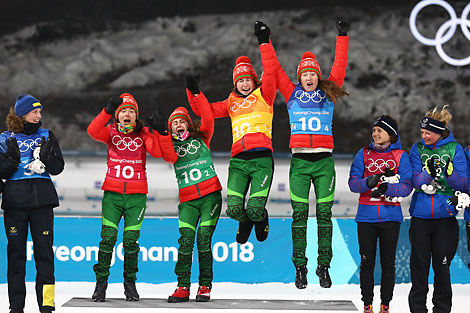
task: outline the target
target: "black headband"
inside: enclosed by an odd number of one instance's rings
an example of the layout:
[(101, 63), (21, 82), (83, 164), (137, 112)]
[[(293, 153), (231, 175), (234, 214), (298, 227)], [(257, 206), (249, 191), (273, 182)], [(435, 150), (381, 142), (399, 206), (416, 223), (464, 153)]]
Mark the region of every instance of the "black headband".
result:
[(393, 120), (386, 116), (382, 116), (376, 120), (373, 124), (373, 126), (377, 126), (385, 130), (389, 135), (393, 135), (398, 136), (398, 127), (396, 123)]
[(428, 130), (438, 134), (442, 135), (445, 130), (445, 122), (442, 122), (429, 117), (424, 117), (420, 122), (420, 128)]

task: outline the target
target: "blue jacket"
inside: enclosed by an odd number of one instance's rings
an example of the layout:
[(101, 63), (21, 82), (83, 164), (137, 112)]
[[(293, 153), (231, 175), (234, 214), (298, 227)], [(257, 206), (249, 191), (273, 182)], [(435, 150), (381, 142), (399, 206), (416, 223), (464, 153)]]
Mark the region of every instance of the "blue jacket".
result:
[[(437, 193), (433, 195), (426, 194), (422, 192), (414, 192), (410, 207), (410, 215), (414, 217), (425, 219), (436, 219), (453, 217), (458, 213), (452, 205), (448, 205), (446, 201), (450, 196)], [(454, 190), (464, 191), (468, 182), (467, 171), (467, 161), (462, 146), (457, 144), (455, 150), (454, 157), (452, 161), (454, 169), (450, 177), (445, 178), (448, 185)], [(413, 170), (413, 188), (420, 189), (423, 184), (429, 184), (433, 179), (423, 167), (420, 156), (417, 142), (412, 147), (410, 153), (410, 159)], [(455, 141), (451, 132), (448, 137), (439, 139), (433, 146), (424, 145), (423, 139), (421, 142), (425, 147), (432, 150), (437, 149), (448, 143)]]
[[(403, 220), (402, 210), (400, 205), (371, 205), (359, 204), (358, 207), (355, 220), (357, 222), (381, 222), (396, 221), (401, 223)], [(395, 197), (406, 197), (412, 192), (412, 170), (407, 152), (403, 152), (399, 161), (398, 173), (400, 176), (400, 182), (397, 184), (389, 184), (385, 195)], [(363, 148), (361, 148), (355, 157), (350, 170), (350, 176), (348, 182), (350, 190), (356, 193), (364, 193), (370, 190), (366, 183), (367, 178), (364, 176), (365, 166), (364, 168)], [(381, 153), (386, 153), (393, 150), (402, 149), (400, 137), (397, 142), (391, 145), (387, 150)], [(368, 147), (380, 153), (380, 152), (374, 149), (372, 141)]]
[[(464, 150), (467, 161), (467, 168), (468, 174), (470, 177), (470, 146), (469, 146), (464, 149)], [(466, 208), (464, 212), (464, 219), (468, 222), (470, 222), (470, 208)], [(470, 195), (470, 182), (469, 180), (469, 185), (467, 186), (466, 193), (469, 193)]]

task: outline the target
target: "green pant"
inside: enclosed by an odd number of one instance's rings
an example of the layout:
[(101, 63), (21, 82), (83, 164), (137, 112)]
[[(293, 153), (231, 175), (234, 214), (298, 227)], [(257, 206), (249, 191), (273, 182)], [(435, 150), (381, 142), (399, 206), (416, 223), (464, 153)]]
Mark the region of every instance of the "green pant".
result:
[(118, 227), (121, 217), (124, 216), (125, 221), (123, 238), (124, 258), (124, 279), (130, 281), (136, 281), (136, 274), (138, 270), (138, 254), (140, 249), (137, 241), (140, 235), (140, 229), (145, 213), (147, 196), (144, 194), (122, 194), (105, 190), (102, 202), (102, 227), (101, 234), (102, 240), (99, 245), (98, 263), (93, 266), (96, 276), (97, 281), (106, 281), (110, 273), (109, 270), (112, 258), (113, 249), (117, 239)]
[[(245, 160), (234, 158), (230, 159), (228, 179), (227, 190), (227, 208), (226, 212), (228, 216), (240, 222), (245, 222), (249, 220), (256, 222), (264, 219), (263, 214), (273, 177), (273, 161), (272, 157), (263, 157), (249, 160)], [(249, 187), (250, 189), (250, 195), (245, 209), (244, 207), (245, 197)]]
[(309, 203), (308, 201), (311, 181), (313, 183), (316, 197), (316, 213), (318, 229), (318, 254), (317, 263), (329, 266), (332, 258), (332, 231), (331, 210), (334, 198), (335, 182), (335, 175), (334, 162), (332, 157), (325, 158), (314, 162), (312, 162), (294, 157), (291, 160), (289, 176), (291, 197), (291, 202), (293, 210), (292, 235), (293, 247), (293, 255), (292, 260), (295, 266), (302, 266), (307, 264), (307, 258), (305, 254), (307, 245), (307, 225), (309, 209)]
[(202, 286), (211, 287), (213, 276), (212, 265), (213, 261), (212, 257), (211, 244), (212, 235), (216, 227), (220, 215), (222, 204), (222, 200), (221, 191), (216, 191), (201, 198), (181, 203), (178, 207), (179, 215), (179, 231), (181, 235), (179, 239), (178, 260), (175, 267), (175, 272), (177, 276), (178, 286), (185, 287), (190, 287), (192, 256), (197, 224), (199, 223), (199, 227), (197, 231), (197, 243), (199, 267), (199, 284)]

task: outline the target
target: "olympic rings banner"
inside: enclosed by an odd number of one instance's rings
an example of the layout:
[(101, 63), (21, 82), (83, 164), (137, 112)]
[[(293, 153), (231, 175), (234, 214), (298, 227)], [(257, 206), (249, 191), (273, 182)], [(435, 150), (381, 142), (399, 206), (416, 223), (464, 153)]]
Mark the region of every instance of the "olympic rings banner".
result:
[[(443, 45), (451, 39), (454, 35), (458, 25), (466, 38), (466, 39), (470, 41), (470, 22), (469, 18), (470, 8), (470, 2), (465, 6), (460, 17), (457, 17), (457, 14), (452, 6), (448, 2), (441, 0), (423, 0), (414, 7), (411, 12), (409, 21), (410, 29), (414, 37), (422, 44), (435, 47), (438, 54), (446, 63), (456, 66), (464, 66), (470, 64), (470, 56), (460, 59), (456, 59), (449, 56), (443, 49)], [(416, 23), (418, 15), (422, 9), (432, 5), (439, 6), (449, 14), (449, 20), (448, 20), (440, 26), (436, 33), (435, 38), (427, 38), (422, 35), (417, 28)]]
[[(254, 231), (247, 244), (241, 246), (234, 241), (238, 223), (228, 218), (221, 218), (213, 236), (214, 282), (228, 282), (251, 283), (278, 282), (291, 283), (295, 277), (295, 270), (291, 260), (292, 247), (291, 238), (291, 218), (270, 218), (270, 233), (268, 238), (263, 244), (256, 241)], [(92, 267), (96, 262), (101, 225), (101, 218), (56, 217), (54, 230), (55, 276), (57, 281), (96, 281)], [(156, 283), (175, 282), (174, 266), (177, 259), (178, 222), (177, 218), (146, 218), (143, 224), (139, 241), (141, 249), (139, 260), (138, 282)], [(359, 269), (360, 259), (357, 236), (356, 225), (353, 219), (333, 219), (333, 257), (330, 272), (334, 284), (359, 283)], [(470, 272), (467, 266), (470, 261), (470, 255), (467, 250), (464, 220), (459, 220), (460, 230), (460, 239), (457, 253), (451, 265), (451, 273), (452, 283), (470, 283)], [(405, 220), (402, 226), (397, 250), (396, 269), (396, 283), (410, 283), (409, 268), (409, 259), (410, 249), (408, 236), (409, 220)], [(310, 284), (318, 284), (318, 279), (315, 274), (317, 251), (317, 230), (315, 218), (308, 218), (308, 280)], [(121, 282), (123, 269), (122, 222), (118, 241), (113, 254), (110, 282)], [(35, 271), (32, 240), (29, 238), (27, 246), (27, 281), (35, 281)], [(0, 261), (0, 283), (6, 283), (6, 238), (4, 234), (0, 239), (1, 254)], [(197, 249), (195, 248), (192, 270), (192, 281), (196, 283), (198, 279)], [(376, 265), (375, 277), (380, 277), (380, 266)], [(4, 218), (0, 217), (1, 224)]]

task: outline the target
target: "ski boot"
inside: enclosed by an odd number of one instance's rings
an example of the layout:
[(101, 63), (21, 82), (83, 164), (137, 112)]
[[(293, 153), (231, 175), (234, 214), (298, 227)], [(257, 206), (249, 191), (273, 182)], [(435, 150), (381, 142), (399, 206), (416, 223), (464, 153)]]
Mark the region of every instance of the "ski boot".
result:
[(364, 313), (373, 313), (373, 308), (372, 304), (370, 305), (365, 305), (364, 308)]
[(237, 231), (236, 240), (239, 244), (245, 244), (248, 240), (252, 229), (254, 224), (253, 223), (251, 220), (247, 220), (246, 222), (239, 222), (239, 227)]
[(381, 304), (379, 313), (389, 313), (389, 306), (387, 305)]
[(296, 267), (296, 273), (295, 284), (296, 288), (301, 289), (305, 289), (307, 286), (307, 275), (308, 271), (305, 265), (303, 266)]
[(320, 285), (323, 288), (330, 288), (332, 284), (328, 269), (328, 266), (326, 265), (319, 264), (317, 267), (315, 274), (319, 277)]
[(99, 282), (97, 280), (94, 292), (92, 296), (92, 301), (95, 302), (104, 302), (105, 300), (106, 294), (106, 290), (108, 286), (108, 283), (106, 279), (105, 281)]
[(125, 280), (123, 284), (124, 284), (124, 294), (126, 297), (126, 301), (139, 301), (139, 295), (136, 289), (136, 286), (134, 281), (129, 281)]
[(263, 214), (264, 217), (262, 221), (255, 222), (255, 229), (256, 237), (259, 242), (262, 242), (266, 240), (268, 236), (269, 228), (268, 210), (264, 209)]
[(178, 287), (175, 291), (168, 299), (168, 303), (178, 303), (185, 302), (189, 301), (190, 290), (189, 287)]
[(9, 313), (22, 313), (24, 312), (23, 309), (19, 308), (17, 309), (10, 309)]
[(210, 300), (211, 287), (201, 286), (199, 286), (196, 297), (196, 302), (209, 302)]

